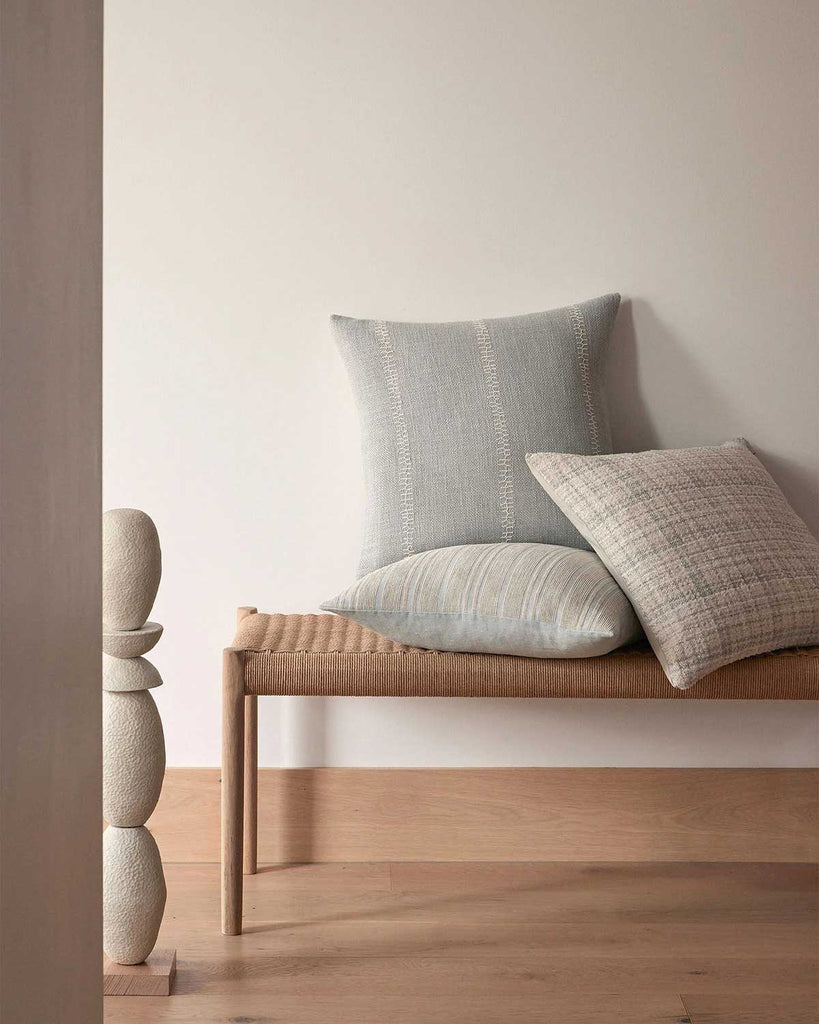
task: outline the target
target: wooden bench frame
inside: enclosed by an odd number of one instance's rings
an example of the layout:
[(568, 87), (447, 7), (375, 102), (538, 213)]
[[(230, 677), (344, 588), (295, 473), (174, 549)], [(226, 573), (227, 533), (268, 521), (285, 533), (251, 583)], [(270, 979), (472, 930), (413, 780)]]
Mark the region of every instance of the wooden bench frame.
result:
[(222, 932), (227, 935), (239, 935), (242, 930), (243, 873), (255, 874), (257, 870), (257, 817), (258, 795), (257, 774), (258, 696), (245, 694), (243, 664), (240, 650), (226, 649), (223, 656), (222, 723), (221, 834), (221, 906)]
[[(371, 662), (378, 655), (366, 655), (369, 672), (362, 686), (356, 677), (344, 676), (342, 665), (319, 666), (327, 654), (323, 647), (313, 653), (319, 656), (306, 670), (302, 652), (300, 667), (290, 660), (271, 681), (253, 672), (259, 656), (268, 654), (268, 647), (230, 647), (223, 653), (222, 718), (221, 844), (222, 933), (236, 936), (242, 932), (243, 874), (257, 873), (258, 763), (258, 696), (295, 694), (475, 696), (495, 696), (499, 687), (485, 687), (485, 678), (476, 683), (473, 670), (487, 658), (503, 663), (529, 661), (504, 656), (453, 654), (408, 649), (400, 647), (396, 652), (385, 654), (388, 661), (397, 653), (424, 663), (424, 675), (412, 677), (408, 686), (402, 675), (397, 684), (384, 660)], [(606, 657), (631, 658), (627, 687), (603, 685), (591, 664), (579, 672), (573, 660), (541, 663), (549, 673), (571, 674), (571, 681), (564, 685), (550, 676), (545, 685), (515, 691), (515, 696), (636, 697), (644, 699), (816, 699), (819, 694), (819, 647), (807, 651), (785, 652), (724, 668), (700, 683), (695, 691), (679, 691), (667, 685), (651, 651), (630, 652), (626, 649)], [(237, 612), (237, 627), (258, 610), (253, 607), (240, 607)], [(640, 676), (637, 661), (654, 666), (651, 678)], [(396, 647), (371, 632), (369, 641)], [(801, 666), (793, 683), (794, 670), (782, 667), (787, 662)], [(492, 680), (504, 672), (493, 660)], [(578, 659), (598, 663), (604, 659)], [(811, 655), (806, 662), (800, 654)]]

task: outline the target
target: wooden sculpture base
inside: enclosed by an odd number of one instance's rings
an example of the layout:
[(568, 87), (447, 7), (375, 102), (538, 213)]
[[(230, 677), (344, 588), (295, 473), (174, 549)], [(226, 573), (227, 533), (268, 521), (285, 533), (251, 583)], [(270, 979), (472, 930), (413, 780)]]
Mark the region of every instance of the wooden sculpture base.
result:
[(170, 995), (176, 970), (176, 949), (155, 949), (144, 963), (131, 966), (116, 964), (105, 956), (103, 960), (104, 976), (104, 996), (165, 996)]

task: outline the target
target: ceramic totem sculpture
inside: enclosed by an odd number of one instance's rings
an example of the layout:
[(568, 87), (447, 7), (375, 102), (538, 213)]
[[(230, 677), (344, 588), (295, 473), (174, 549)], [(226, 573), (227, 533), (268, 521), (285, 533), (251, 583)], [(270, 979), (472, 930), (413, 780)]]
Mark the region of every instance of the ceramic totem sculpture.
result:
[(162, 625), (147, 621), (161, 577), (161, 552), (156, 528), (150, 517), (137, 509), (117, 509), (106, 512), (103, 518), (103, 811), (108, 826), (103, 837), (104, 950), (111, 961), (128, 965), (142, 963), (154, 948), (165, 905), (166, 889), (159, 851), (151, 834), (144, 826), (158, 800), (164, 775), (165, 752), (162, 722), (149, 689), (163, 684), (158, 670), (142, 656), (154, 647), (162, 632)]

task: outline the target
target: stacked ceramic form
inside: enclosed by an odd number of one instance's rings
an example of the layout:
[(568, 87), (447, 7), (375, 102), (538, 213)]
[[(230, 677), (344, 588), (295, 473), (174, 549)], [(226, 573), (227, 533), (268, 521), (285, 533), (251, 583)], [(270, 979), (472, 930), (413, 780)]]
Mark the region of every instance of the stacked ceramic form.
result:
[(162, 625), (147, 621), (161, 578), (161, 553), (156, 527), (148, 515), (136, 509), (114, 509), (103, 516), (103, 812), (108, 825), (103, 837), (104, 949), (109, 959), (120, 964), (137, 964), (145, 960), (154, 947), (165, 907), (166, 889), (159, 851), (151, 833), (144, 827), (159, 798), (165, 769), (165, 748), (161, 719), (149, 689), (163, 684), (158, 670), (142, 656), (153, 648), (162, 633)]

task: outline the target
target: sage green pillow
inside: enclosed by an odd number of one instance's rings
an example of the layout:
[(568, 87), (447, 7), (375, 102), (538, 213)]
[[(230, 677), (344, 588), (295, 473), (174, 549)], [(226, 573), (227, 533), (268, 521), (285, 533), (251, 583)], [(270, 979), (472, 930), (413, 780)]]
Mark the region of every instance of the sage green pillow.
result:
[(419, 551), (469, 543), (538, 542), (585, 548), (590, 546), (528, 472), (524, 453), (545, 450), (592, 454), (612, 451), (603, 382), (606, 348), (619, 305), (620, 295), (611, 294), (563, 308), (521, 316), (446, 323), (411, 323), (332, 317), (332, 328), (351, 381), (360, 411), (366, 497), (363, 545), (359, 576)]
[(640, 626), (627, 599), (594, 552), (538, 543), (497, 543), (455, 546), (419, 553), (374, 571), (322, 605), (322, 609), (352, 619), (390, 639), (407, 645), (437, 650), (568, 658), (602, 655), (641, 636)]

